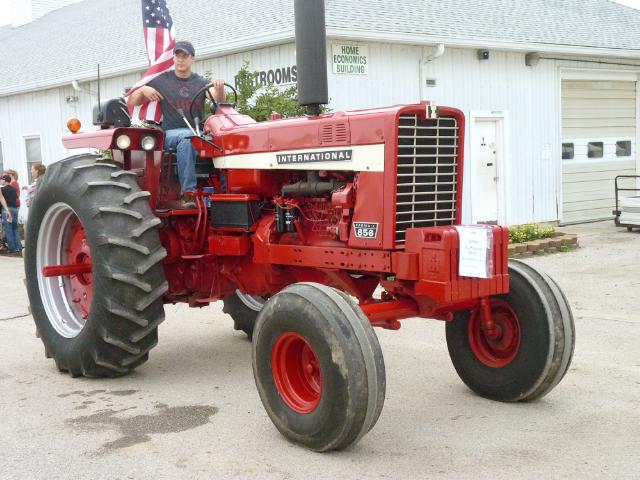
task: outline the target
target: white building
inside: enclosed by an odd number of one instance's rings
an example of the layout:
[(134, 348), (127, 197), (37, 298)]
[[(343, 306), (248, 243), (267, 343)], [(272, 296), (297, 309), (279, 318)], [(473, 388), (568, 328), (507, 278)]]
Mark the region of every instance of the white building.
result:
[[(464, 220), (518, 224), (528, 222), (573, 222), (611, 217), (614, 175), (640, 173), (639, 138), (640, 11), (602, 0), (326, 0), (330, 106), (334, 111), (431, 100), (438, 104), (459, 107), (466, 115)], [(69, 154), (60, 143), (67, 119), (77, 115), (90, 130), (92, 108), (96, 101), (96, 69), (100, 62), (102, 98), (118, 96), (137, 80), (146, 67), (139, 0), (97, 0), (45, 2), (41, 0), (14, 0), (14, 3), (32, 3), (31, 11), (42, 14), (41, 5), (64, 6), (20, 26), (0, 26), (0, 156), (5, 168), (16, 168), (24, 180), (30, 163), (43, 161), (46, 165)], [(247, 59), (259, 79), (283, 84), (294, 79), (293, 0), (166, 0), (179, 38), (193, 41), (198, 59), (196, 70), (231, 79)], [(344, 46), (357, 46), (359, 57), (366, 57), (366, 67), (339, 67), (336, 56)]]

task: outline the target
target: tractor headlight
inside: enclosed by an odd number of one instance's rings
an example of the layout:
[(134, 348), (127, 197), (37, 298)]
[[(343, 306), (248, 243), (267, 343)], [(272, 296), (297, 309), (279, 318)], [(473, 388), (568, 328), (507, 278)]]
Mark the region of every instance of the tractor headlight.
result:
[(148, 151), (152, 151), (155, 147), (156, 145), (156, 141), (155, 137), (151, 136), (143, 136), (141, 140), (141, 146), (142, 150)]
[(122, 150), (127, 149), (131, 146), (131, 139), (128, 135), (124, 134), (122, 134), (117, 137), (116, 142), (117, 147)]

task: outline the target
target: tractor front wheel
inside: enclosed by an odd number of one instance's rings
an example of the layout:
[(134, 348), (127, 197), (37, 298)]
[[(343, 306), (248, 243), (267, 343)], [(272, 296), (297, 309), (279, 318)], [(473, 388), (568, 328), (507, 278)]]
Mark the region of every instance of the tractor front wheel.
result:
[(157, 344), (157, 326), (164, 318), (163, 295), (167, 288), (162, 263), (166, 253), (160, 242), (158, 231), (160, 221), (151, 211), (148, 202), (149, 193), (140, 190), (135, 174), (123, 170), (111, 163), (100, 162), (95, 155), (79, 155), (51, 165), (39, 186), (28, 219), (25, 254), (26, 283), (33, 317), (47, 356), (53, 358), (59, 370), (68, 372), (73, 376), (112, 377), (127, 373), (147, 360), (149, 350)]
[(490, 298), (490, 307), (495, 327), (490, 331), (483, 329), (483, 310), (479, 307), (473, 310), (458, 313), (453, 321), (446, 324), (446, 337), (450, 357), (459, 376), (468, 387), (481, 396), (500, 401), (527, 401), (542, 397), (556, 386), (568, 370), (573, 354), (575, 339), (575, 328), (569, 304), (556, 283), (547, 275), (520, 261), (509, 260), (510, 293)]
[(385, 394), (385, 373), (383, 356), (378, 341), (366, 316), (346, 295), (329, 287), (313, 283), (298, 283), (288, 287), (268, 300), (258, 317), (253, 340), (253, 368), (255, 381), (263, 404), (274, 425), (287, 439), (317, 451), (323, 451), (343, 449), (355, 443), (375, 425), (383, 406)]

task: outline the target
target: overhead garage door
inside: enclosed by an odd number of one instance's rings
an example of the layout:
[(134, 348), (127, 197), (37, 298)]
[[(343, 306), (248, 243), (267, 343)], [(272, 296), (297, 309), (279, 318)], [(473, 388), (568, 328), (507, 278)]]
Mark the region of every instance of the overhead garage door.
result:
[(562, 80), (562, 121), (563, 209), (561, 222), (568, 223), (610, 218), (614, 207), (614, 179), (617, 174), (636, 174), (636, 81), (604, 81)]

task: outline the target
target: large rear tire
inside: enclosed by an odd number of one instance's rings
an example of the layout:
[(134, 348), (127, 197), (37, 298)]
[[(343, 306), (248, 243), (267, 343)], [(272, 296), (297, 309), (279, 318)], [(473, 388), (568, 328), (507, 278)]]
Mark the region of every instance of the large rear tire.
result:
[[(164, 320), (163, 295), (167, 289), (162, 262), (166, 253), (160, 242), (158, 231), (160, 220), (152, 214), (148, 202), (149, 193), (140, 190), (134, 173), (122, 170), (116, 165), (99, 161), (95, 155), (78, 155), (51, 165), (39, 185), (28, 219), (25, 255), (26, 282), (33, 317), (47, 357), (52, 357), (60, 371), (69, 372), (72, 376), (111, 377), (126, 374), (147, 360), (149, 351), (157, 344), (157, 327)], [(64, 265), (68, 273), (58, 276), (44, 276), (45, 267)], [(85, 268), (83, 272), (71, 274), (69, 268)]]
[(288, 287), (268, 300), (258, 317), (253, 340), (253, 368), (255, 381), (265, 409), (278, 430), (288, 439), (317, 451), (323, 451), (343, 449), (355, 443), (376, 424), (384, 402), (386, 384), (384, 362), (379, 343), (366, 316), (347, 296), (329, 287), (313, 283), (298, 283)]
[(498, 328), (498, 334), (490, 335), (481, 329), (482, 312), (481, 308), (458, 313), (453, 321), (446, 324), (446, 336), (449, 353), (454, 366), (461, 379), (472, 390), (481, 396), (500, 401), (530, 401), (544, 396), (556, 386), (565, 375), (571, 362), (575, 344), (575, 328), (570, 306), (557, 284), (545, 274), (520, 261), (509, 260), (510, 290), (508, 294), (491, 298), (492, 316)]

